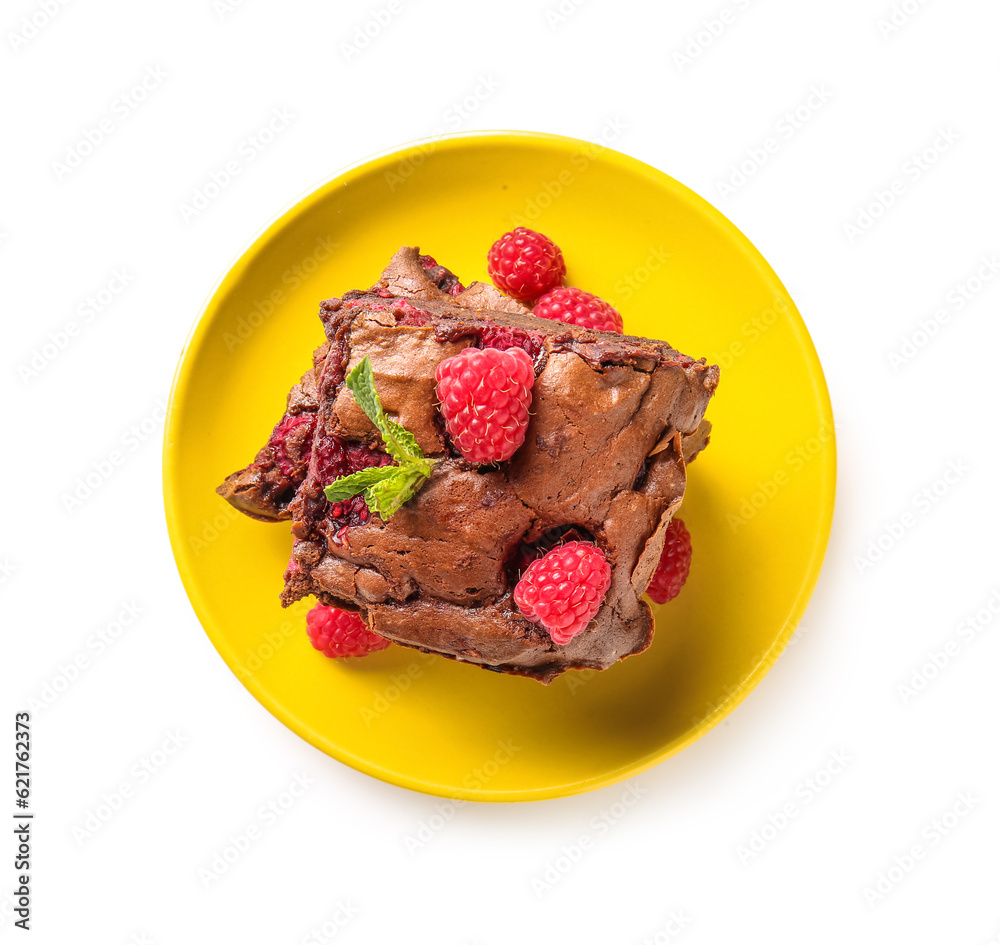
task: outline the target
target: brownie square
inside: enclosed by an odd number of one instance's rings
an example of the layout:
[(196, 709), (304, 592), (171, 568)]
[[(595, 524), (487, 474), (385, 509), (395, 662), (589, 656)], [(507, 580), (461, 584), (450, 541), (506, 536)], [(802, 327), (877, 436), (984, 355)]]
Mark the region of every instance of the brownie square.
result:
[[(373, 630), (398, 643), (499, 671), (548, 681), (570, 668), (604, 668), (649, 646), (653, 630), (649, 606), (641, 599), (661, 554), (666, 526), (684, 498), (687, 460), (708, 441), (704, 412), (718, 381), (718, 368), (681, 354), (663, 342), (584, 329), (531, 316), (523, 307), (481, 283), (462, 290), (453, 274), (404, 247), (373, 289), (321, 303), (326, 339), (308, 373), (290, 394), (286, 413), (253, 465), (228, 478), (219, 491), (244, 512), (266, 520), (291, 519), (294, 542), (281, 600), (285, 605), (312, 594), (324, 603), (359, 611)], [(468, 347), (520, 347), (531, 356), (535, 374), (527, 439), (509, 461), (482, 467), (466, 462), (451, 445), (437, 406), (435, 373), (438, 363)], [(611, 563), (612, 583), (593, 622), (566, 645), (555, 644), (545, 630), (522, 617), (513, 599), (513, 587), (530, 556), (572, 538), (596, 542)], [(417, 494), (386, 522), (370, 515), (362, 497), (330, 504), (322, 490), (340, 475), (389, 462), (378, 434), (344, 383), (346, 373), (368, 356), (385, 412), (413, 433), (425, 455), (436, 460), (433, 473)]]

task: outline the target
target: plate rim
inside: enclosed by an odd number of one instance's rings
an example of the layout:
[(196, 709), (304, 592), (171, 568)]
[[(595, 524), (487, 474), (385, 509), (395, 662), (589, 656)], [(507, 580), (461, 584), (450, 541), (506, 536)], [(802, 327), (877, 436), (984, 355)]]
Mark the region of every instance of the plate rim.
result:
[[(341, 168), (296, 196), (261, 227), (236, 254), (206, 297), (180, 351), (169, 394), (163, 436), (162, 479), (164, 511), (172, 554), (188, 600), (203, 631), (236, 679), (276, 720), (322, 753), (383, 782), (433, 796), (481, 802), (518, 802), (557, 799), (600, 789), (641, 774), (687, 748), (721, 723), (754, 691), (787, 646), (813, 596), (828, 550), (836, 501), (837, 455), (835, 420), (826, 377), (812, 338), (794, 300), (772, 267), (741, 229), (705, 198), (675, 178), (641, 160), (598, 143), (559, 134), (522, 130), (476, 130), (417, 139), (377, 152)], [(495, 147), (528, 142), (556, 151), (583, 151), (672, 191), (729, 236), (769, 282), (773, 282), (790, 305), (789, 321), (808, 361), (823, 421), (829, 425), (829, 440), (824, 445), (820, 519), (807, 570), (790, 613), (780, 634), (755, 666), (719, 706), (675, 740), (631, 762), (580, 781), (524, 790), (471, 789), (434, 783), (387, 769), (331, 743), (277, 702), (254, 678), (238, 671), (228, 647), (220, 639), (196, 584), (194, 568), (183, 540), (176, 504), (178, 490), (174, 474), (180, 413), (193, 372), (194, 359), (189, 358), (208, 334), (212, 304), (227, 284), (234, 282), (281, 228), (287, 218), (324, 198), (334, 185), (348, 185), (352, 178), (372, 172), (390, 161), (402, 161), (417, 151), (470, 147), (492, 141)]]

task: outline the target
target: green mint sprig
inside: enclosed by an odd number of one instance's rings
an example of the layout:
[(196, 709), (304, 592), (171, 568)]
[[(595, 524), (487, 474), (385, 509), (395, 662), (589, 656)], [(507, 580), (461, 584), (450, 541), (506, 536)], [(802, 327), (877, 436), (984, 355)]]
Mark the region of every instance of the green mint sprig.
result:
[(370, 359), (366, 356), (346, 377), (345, 384), (354, 394), (356, 401), (378, 430), (388, 453), (396, 460), (397, 465), (370, 467), (339, 478), (325, 488), (325, 495), (330, 502), (341, 502), (362, 493), (370, 511), (378, 515), (385, 521), (413, 496), (431, 474), (434, 462), (425, 457), (413, 434), (385, 414), (376, 389)]

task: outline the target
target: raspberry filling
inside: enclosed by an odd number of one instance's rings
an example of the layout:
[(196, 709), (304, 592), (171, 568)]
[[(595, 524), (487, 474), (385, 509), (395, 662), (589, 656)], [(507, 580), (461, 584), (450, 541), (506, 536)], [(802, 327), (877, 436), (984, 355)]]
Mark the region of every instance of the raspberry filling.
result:
[[(317, 446), (315, 452), (315, 476), (320, 487), (324, 488), (339, 478), (369, 467), (390, 465), (391, 457), (383, 452), (371, 449), (360, 443), (349, 442), (337, 436), (330, 436)], [(348, 528), (366, 523), (371, 516), (363, 495), (357, 495), (343, 502), (325, 503), (325, 509), (316, 524), (316, 530), (334, 544), (342, 545)]]
[(542, 333), (530, 331), (514, 327), (501, 326), (491, 322), (485, 324), (479, 333), (479, 343), (478, 347), (505, 350), (516, 347), (523, 349), (534, 361), (542, 351), (545, 337)]
[[(494, 348), (502, 351), (517, 347), (525, 351), (535, 361), (543, 350), (545, 337), (543, 333), (510, 326), (499, 325), (489, 320), (475, 327), (467, 325), (453, 328), (440, 326), (435, 330), (435, 338), (442, 343), (469, 337), (474, 339), (473, 346), (481, 349)], [(427, 327), (429, 316), (427, 312), (416, 307), (405, 299), (394, 299), (391, 304), (383, 307), (376, 303), (368, 303), (368, 308), (387, 310), (391, 307), (395, 316), (396, 324), (408, 327)], [(345, 303), (349, 308), (352, 303)], [(456, 283), (461, 292), (462, 287)]]
[(504, 326), (488, 321), (474, 328), (467, 326), (437, 330), (435, 336), (439, 342), (452, 341), (462, 338), (471, 337), (475, 339), (472, 346), (483, 349), (492, 348), (500, 350), (507, 350), (511, 348), (521, 348), (535, 361), (543, 350), (545, 337), (543, 333), (510, 326)]
[(453, 296), (460, 294), (464, 289), (457, 276), (445, 267), (438, 265), (435, 259), (428, 255), (421, 255), (417, 260), (431, 280), (437, 285), (439, 289)]
[(395, 302), (393, 306), (395, 319), (397, 324), (409, 327), (425, 327), (427, 323), (427, 313), (413, 306), (408, 300), (402, 299)]
[(404, 325), (412, 327), (426, 327), (428, 313), (415, 307), (406, 299), (395, 298), (388, 289), (380, 289), (377, 293), (380, 297), (386, 299), (385, 303), (373, 302), (369, 299), (361, 298), (350, 299), (342, 303), (342, 307), (347, 309), (363, 307), (369, 311), (378, 311), (393, 312), (397, 325)]
[(313, 412), (285, 416), (273, 431), (267, 445), (271, 450), (274, 463), (285, 478), (296, 476), (300, 482), (305, 472), (303, 465), (310, 453), (316, 418)]

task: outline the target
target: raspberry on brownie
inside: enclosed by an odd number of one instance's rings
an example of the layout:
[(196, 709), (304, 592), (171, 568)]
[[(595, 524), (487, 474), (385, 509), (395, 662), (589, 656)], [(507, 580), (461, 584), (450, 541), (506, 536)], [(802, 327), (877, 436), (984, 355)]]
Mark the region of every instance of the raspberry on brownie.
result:
[(555, 643), (564, 644), (583, 631), (600, 608), (611, 581), (611, 569), (605, 556), (594, 543), (571, 541), (556, 546), (528, 566), (514, 589), (514, 598), (519, 610), (530, 621), (544, 626)]
[[(320, 306), (329, 346), (314, 373), (315, 422), (306, 471), (281, 515), (291, 517), (294, 542), (282, 600), (285, 605), (312, 594), (323, 604), (359, 612), (371, 630), (392, 641), (491, 669), (549, 681), (570, 668), (603, 668), (650, 645), (652, 616), (642, 597), (659, 562), (666, 529), (684, 494), (686, 461), (707, 443), (708, 425), (702, 417), (718, 381), (718, 368), (683, 355), (664, 343), (532, 317), (522, 306), (482, 283), (459, 290), (413, 248), (403, 248), (372, 291), (350, 293)], [(439, 367), (470, 349), (518, 352), (511, 364), (531, 362), (530, 415), (523, 442), (508, 458), (483, 464), (465, 456), (438, 398)], [(377, 431), (345, 384), (346, 374), (367, 356), (385, 412), (409, 431), (435, 467), (421, 489), (386, 521), (370, 515), (360, 495), (346, 503), (329, 503), (323, 490), (338, 476), (390, 461)], [(573, 627), (550, 630), (537, 610), (530, 620), (516, 600), (515, 589), (533, 565), (576, 542), (585, 548), (580, 581), (590, 587), (605, 586), (597, 555), (611, 572), (605, 590), (582, 626), (562, 612), (552, 619)], [(282, 469), (280, 450), (271, 447), (274, 468)]]
[(532, 360), (523, 348), (513, 347), (503, 350), (488, 348), (467, 348), (458, 354), (439, 363), (436, 372), (438, 397), (447, 432), (463, 457), (471, 462), (486, 463), (508, 460), (524, 442), (534, 376)]

